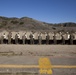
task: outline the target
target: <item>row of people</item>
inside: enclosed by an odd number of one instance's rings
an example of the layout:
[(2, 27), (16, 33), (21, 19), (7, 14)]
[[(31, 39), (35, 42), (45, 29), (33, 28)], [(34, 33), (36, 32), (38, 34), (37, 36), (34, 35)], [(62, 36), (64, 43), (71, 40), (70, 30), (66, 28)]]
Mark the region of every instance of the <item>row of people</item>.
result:
[[(20, 39), (20, 34), (18, 33), (15, 36), (15, 40), (13, 39), (12, 33), (9, 33), (8, 36), (6, 36), (6, 34), (4, 33), (1, 38), (0, 42), (1, 41), (1, 43), (5, 43), (5, 44), (12, 44), (14, 40), (15, 41), (15, 44), (20, 44), (21, 43), (21, 40), (22, 40), (22, 44), (27, 44), (28, 39), (27, 39), (27, 34), (26, 33), (22, 36), (22, 39)], [(35, 37), (34, 34), (31, 33), (29, 36), (30, 39), (30, 44), (34, 44)], [(38, 37), (39, 37), (39, 39), (41, 39), (39, 40), (39, 44), (41, 44), (40, 40), (42, 40), (42, 37), (40, 36), (40, 33)], [(7, 37), (9, 38), (7, 39)], [(41, 37), (41, 38), (40, 37)]]
[[(8, 36), (8, 40), (6, 35), (5, 32), (2, 36), (1, 41), (0, 39), (1, 43), (6, 43), (10, 44), (13, 43), (13, 39), (15, 42), (15, 44), (21, 43), (21, 41), (22, 40), (22, 44), (26, 44), (28, 40), (27, 38), (27, 34), (25, 33), (22, 37), (22, 39), (21, 39), (20, 38), (20, 34), (18, 32), (15, 36), (15, 41), (13, 38), (12, 33), (9, 33)], [(67, 39), (68, 43), (73, 44), (74, 35), (72, 34), (68, 34), (68, 41)], [(29, 36), (30, 40), (30, 44), (34, 44), (35, 40), (35, 36), (32, 32)], [(42, 33), (38, 34), (38, 44), (42, 44), (42, 39), (43, 41), (42, 36), (42, 34), (40, 34)], [(49, 33), (46, 34), (46, 38), (45, 41), (46, 39), (45, 43), (48, 44), (50, 43), (50, 37)], [(66, 43), (65, 36), (64, 38), (65, 34), (61, 34), (62, 39), (61, 40), (62, 44), (65, 44)], [(55, 33), (53, 36), (53, 43), (56, 44), (57, 44), (56, 35)]]

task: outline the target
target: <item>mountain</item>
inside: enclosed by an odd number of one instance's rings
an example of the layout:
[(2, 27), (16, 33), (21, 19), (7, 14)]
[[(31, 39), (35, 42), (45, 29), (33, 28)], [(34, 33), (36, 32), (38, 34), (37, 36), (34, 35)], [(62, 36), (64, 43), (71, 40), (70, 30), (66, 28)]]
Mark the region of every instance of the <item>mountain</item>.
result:
[(38, 21), (34, 19), (26, 17), (18, 18), (15, 17), (11, 18), (0, 16), (0, 30), (10, 30), (14, 31), (15, 29), (15, 31), (24, 30), (29, 30), (42, 31), (40, 30), (45, 31), (66, 31), (64, 30), (68, 31), (66, 30), (75, 31), (76, 29), (76, 23), (72, 23), (72, 22), (65, 23), (53, 24), (44, 22)]

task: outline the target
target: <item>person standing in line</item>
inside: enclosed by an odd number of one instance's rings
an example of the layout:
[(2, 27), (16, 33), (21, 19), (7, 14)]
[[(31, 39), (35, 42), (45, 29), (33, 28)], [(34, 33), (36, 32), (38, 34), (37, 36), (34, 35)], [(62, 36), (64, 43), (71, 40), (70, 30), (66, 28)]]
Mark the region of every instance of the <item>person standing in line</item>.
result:
[(42, 44), (42, 34), (40, 34), (42, 33), (38, 34), (38, 43), (41, 44)]
[(29, 37), (30, 37), (30, 44), (33, 44), (33, 34), (31, 33)]
[(53, 38), (54, 44), (57, 44), (56, 35), (55, 31), (54, 34)]
[(15, 44), (18, 44), (18, 37), (16, 33), (15, 38)]
[(18, 40), (18, 44), (20, 44), (20, 35), (21, 34), (17, 33)]
[(73, 45), (74, 36), (73, 33), (70, 33), (70, 44)]
[(13, 36), (12, 32), (10, 33), (11, 37), (11, 44), (13, 44)]
[(22, 37), (23, 44), (27, 44), (27, 34), (25, 33)]
[(65, 33), (64, 33), (61, 35), (62, 39), (62, 43), (64, 46), (65, 42)]
[(9, 32), (8, 37), (8, 44), (11, 44), (12, 42), (12, 34), (13, 33)]
[(1, 44), (5, 43), (3, 42), (4, 38), (2, 33), (1, 38)]
[(46, 38), (46, 44), (49, 44), (50, 37), (49, 33), (47, 33)]

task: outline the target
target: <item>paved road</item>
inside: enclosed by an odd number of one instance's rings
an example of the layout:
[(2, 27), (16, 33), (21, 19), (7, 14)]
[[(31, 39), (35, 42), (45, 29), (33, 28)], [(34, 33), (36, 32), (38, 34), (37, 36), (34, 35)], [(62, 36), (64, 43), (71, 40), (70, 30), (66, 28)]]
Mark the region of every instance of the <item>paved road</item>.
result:
[[(39, 59), (44, 57), (45, 59), (45, 57), (44, 56), (40, 57), (42, 56), (10, 56), (12, 57), (1, 56), (0, 59), (0, 64), (3, 65), (10, 65), (8, 64), (13, 65), (39, 65)], [(57, 57), (50, 56), (46, 57), (46, 58), (50, 58), (49, 59), (52, 65), (58, 65), (71, 66), (71, 65), (76, 66), (76, 57)], [(53, 68), (52, 70), (53, 74), (51, 75), (76, 75), (76, 68), (65, 68), (67, 69), (63, 68)], [(35, 73), (39, 73), (39, 68), (27, 68), (29, 69), (25, 68), (26, 69), (22, 68), (24, 69), (20, 68), (0, 68), (0, 72), (14, 72), (12, 73), (19, 72), (28, 72)]]
[[(51, 45), (47, 46), (49, 45), (36, 46), (38, 45), (34, 46), (33, 45), (29, 46), (17, 45), (18, 46), (10, 45), (0, 45), (0, 73), (4, 72), (8, 73), (12, 73), (11, 72), (15, 74), (16, 75), (15, 73), (18, 72), (25, 72), (34, 73), (38, 73), (35, 75), (40, 75), (39, 72), (40, 68), (39, 66), (39, 62), (40, 58), (48, 58), (46, 59), (50, 60), (50, 64), (53, 66), (55, 66), (56, 65), (56, 67), (52, 68), (52, 75), (76, 75), (76, 49), (75, 51), (76, 47), (76, 46), (64, 46), (60, 45), (62, 46), (58, 45), (57, 46), (55, 45), (56, 46), (53, 45), (49, 46)], [(13, 51), (17, 53), (16, 55), (15, 53), (12, 55), (8, 55), (8, 51), (9, 53), (13, 53), (10, 51)], [(20, 68), (23, 67), (27, 67), (25, 66), (29, 67), (28, 66), (32, 67), (31, 66), (35, 68)], [(1, 53), (4, 52), (6, 53), (3, 53), (3, 57)], [(23, 54), (22, 55), (19, 53), (23, 52)], [(11, 68), (7, 68), (10, 67), (11, 64)], [(58, 67), (57, 66), (59, 67), (61, 68), (56, 68)], [(43, 75), (45, 75), (44, 73)], [(48, 75), (47, 73), (46, 75)], [(45, 61), (44, 62), (45, 64)], [(43, 65), (43, 62), (42, 63)], [(15, 67), (12, 67), (13, 66)], [(65, 67), (67, 68), (64, 68)]]

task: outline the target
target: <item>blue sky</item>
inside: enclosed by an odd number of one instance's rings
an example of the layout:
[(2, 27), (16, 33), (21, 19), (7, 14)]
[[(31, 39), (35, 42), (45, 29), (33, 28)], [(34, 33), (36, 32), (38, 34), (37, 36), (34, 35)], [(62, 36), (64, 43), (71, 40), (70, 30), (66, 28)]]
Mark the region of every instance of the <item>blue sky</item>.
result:
[(26, 17), (34, 18), (34, 19), (45, 22), (52, 23), (56, 23), (71, 22), (75, 22), (76, 24), (76, 0), (0, 0), (0, 16), (11, 17), (16, 17), (20, 18), (25, 16)]

